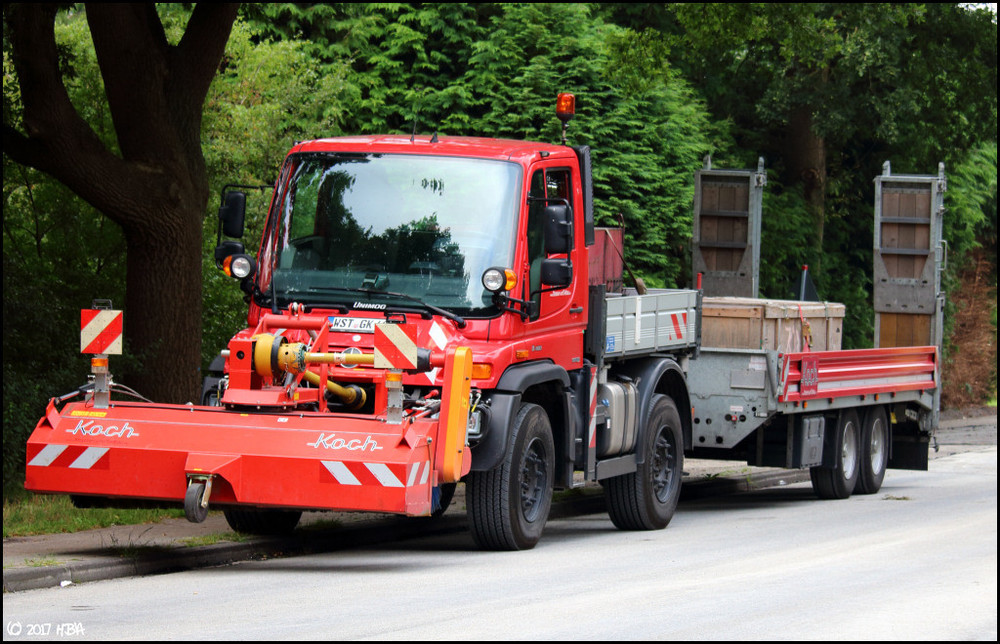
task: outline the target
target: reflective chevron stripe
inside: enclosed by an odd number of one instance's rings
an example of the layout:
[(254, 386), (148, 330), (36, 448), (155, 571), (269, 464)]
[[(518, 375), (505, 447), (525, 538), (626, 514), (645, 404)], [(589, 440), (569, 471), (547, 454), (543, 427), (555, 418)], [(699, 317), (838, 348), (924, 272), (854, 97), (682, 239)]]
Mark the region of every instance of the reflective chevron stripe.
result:
[(411, 487), (415, 485), (425, 485), (429, 479), (430, 471), (430, 461), (412, 464), (407, 467), (397, 464), (332, 461), (322, 461), (322, 465), (338, 484), (351, 486), (374, 485), (382, 487)]
[(91, 469), (100, 461), (103, 456), (109, 452), (109, 448), (103, 447), (93, 447), (81, 448), (77, 446), (71, 449), (68, 445), (59, 445), (49, 444), (42, 449), (28, 462), (28, 466), (41, 467), (67, 467), (75, 469)]

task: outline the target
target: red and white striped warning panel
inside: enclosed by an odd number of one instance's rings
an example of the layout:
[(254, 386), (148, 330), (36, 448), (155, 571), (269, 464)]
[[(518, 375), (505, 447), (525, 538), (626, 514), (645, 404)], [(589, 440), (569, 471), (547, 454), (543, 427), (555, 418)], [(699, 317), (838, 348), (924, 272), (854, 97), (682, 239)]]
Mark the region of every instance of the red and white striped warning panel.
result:
[(29, 460), (28, 466), (39, 467), (67, 467), (73, 469), (108, 469), (108, 460), (103, 458), (110, 450), (105, 447), (88, 447), (50, 444), (45, 446)]
[(123, 311), (100, 309), (98, 310), (81, 310), (81, 353), (100, 354), (122, 354)]
[(375, 326), (374, 339), (374, 367), (382, 369), (416, 369), (418, 357), (415, 327), (403, 324), (382, 323)]
[(408, 473), (403, 474), (407, 468), (401, 464), (370, 463), (335, 461), (322, 461), (322, 465), (338, 484), (352, 486), (371, 485), (396, 488), (411, 487), (416, 484), (425, 485), (429, 479), (430, 465), (429, 461), (414, 463), (408, 466)]
[[(438, 350), (443, 351), (447, 348), (448, 343), (448, 339), (441, 326), (434, 319), (429, 328), (429, 337)], [(434, 384), (437, 380), (440, 369), (434, 366), (430, 371), (424, 372), (424, 376), (430, 384)]]

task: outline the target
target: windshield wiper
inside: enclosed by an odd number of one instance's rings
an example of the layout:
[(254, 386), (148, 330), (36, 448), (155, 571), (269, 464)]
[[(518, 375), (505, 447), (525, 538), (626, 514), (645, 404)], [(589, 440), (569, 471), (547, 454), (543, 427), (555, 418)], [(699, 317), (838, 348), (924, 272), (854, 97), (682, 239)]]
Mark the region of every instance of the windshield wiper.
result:
[(339, 291), (364, 294), (370, 296), (384, 295), (403, 299), (414, 303), (427, 310), (452, 320), (458, 328), (465, 328), (468, 324), (463, 318), (452, 312), (442, 308), (427, 303), (413, 296), (403, 293), (359, 288), (343, 287), (314, 287), (309, 290), (322, 291)]

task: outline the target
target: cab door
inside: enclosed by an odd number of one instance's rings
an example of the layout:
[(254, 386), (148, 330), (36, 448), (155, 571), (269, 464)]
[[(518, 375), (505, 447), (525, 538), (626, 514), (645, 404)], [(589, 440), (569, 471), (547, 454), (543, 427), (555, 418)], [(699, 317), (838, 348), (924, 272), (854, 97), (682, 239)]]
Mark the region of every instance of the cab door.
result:
[[(558, 363), (563, 363), (568, 368), (579, 365), (579, 357), (582, 350), (582, 333), (578, 331), (586, 324), (586, 287), (578, 287), (579, 280), (586, 278), (586, 254), (579, 228), (582, 194), (570, 165), (552, 163), (533, 167), (528, 194), (526, 223), (523, 230), (526, 257), (520, 273), (527, 287), (525, 295), (532, 303), (526, 329), (528, 335), (551, 336), (546, 341), (550, 346), (541, 348), (536, 343), (531, 346), (532, 354), (547, 353)], [(574, 220), (572, 248), (566, 253), (550, 254), (546, 252), (546, 206), (564, 204), (570, 208)], [(544, 260), (569, 260), (574, 274), (568, 286), (555, 286), (543, 283), (542, 267)], [(562, 339), (551, 338), (554, 333)]]

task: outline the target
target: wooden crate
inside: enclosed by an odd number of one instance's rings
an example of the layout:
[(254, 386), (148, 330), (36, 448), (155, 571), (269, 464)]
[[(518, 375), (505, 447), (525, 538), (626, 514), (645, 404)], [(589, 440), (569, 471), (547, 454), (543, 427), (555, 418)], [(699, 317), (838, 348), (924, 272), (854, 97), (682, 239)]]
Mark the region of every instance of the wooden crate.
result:
[(728, 297), (704, 297), (703, 302), (702, 331), (702, 346), (709, 347), (777, 350), (783, 353), (801, 352), (807, 349), (803, 331), (803, 320), (810, 338), (808, 348), (814, 351), (839, 350), (842, 345), (842, 327), (845, 308), (843, 304), (824, 302), (806, 302)]

